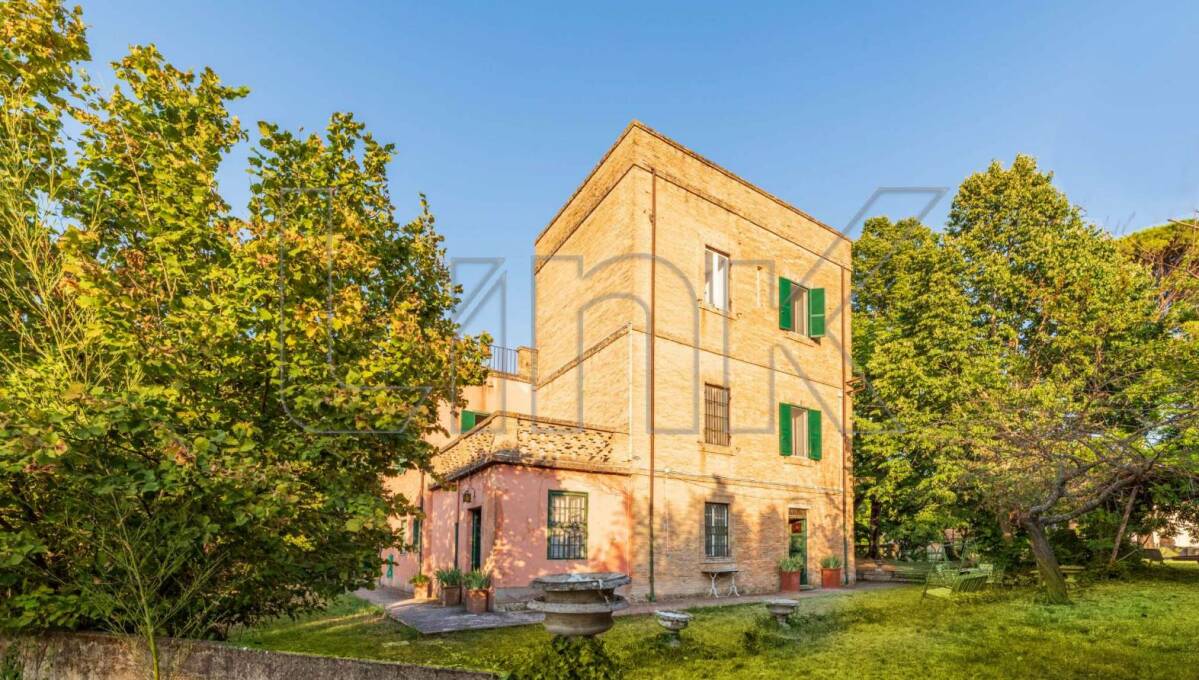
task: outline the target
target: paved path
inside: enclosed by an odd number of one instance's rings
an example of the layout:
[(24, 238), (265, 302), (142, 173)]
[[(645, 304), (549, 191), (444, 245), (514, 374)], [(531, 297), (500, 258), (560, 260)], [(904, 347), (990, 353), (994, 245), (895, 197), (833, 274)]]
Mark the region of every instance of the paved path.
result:
[[(541, 623), (544, 617), (541, 613), (527, 610), (490, 612), (482, 614), (468, 614), (463, 607), (443, 607), (434, 600), (412, 599), (410, 595), (398, 589), (377, 586), (374, 590), (360, 589), (354, 595), (382, 607), (389, 616), (424, 634), (431, 634), (535, 624)], [(802, 600), (814, 598), (834, 597), (891, 588), (903, 584), (878, 582), (859, 582), (854, 588), (804, 591), (800, 593), (774, 593), (715, 598), (709, 596), (672, 599), (659, 602), (635, 602), (626, 609), (616, 612), (617, 616), (650, 614), (661, 609), (675, 610), (756, 603), (779, 597)]]
[(377, 587), (373, 590), (359, 589), (354, 595), (380, 606), (393, 618), (423, 634), (430, 634), (534, 624), (542, 622), (542, 613), (530, 611), (500, 611), (481, 614), (468, 614), (462, 606), (444, 607), (434, 600), (414, 599), (408, 594), (398, 589), (386, 587)]

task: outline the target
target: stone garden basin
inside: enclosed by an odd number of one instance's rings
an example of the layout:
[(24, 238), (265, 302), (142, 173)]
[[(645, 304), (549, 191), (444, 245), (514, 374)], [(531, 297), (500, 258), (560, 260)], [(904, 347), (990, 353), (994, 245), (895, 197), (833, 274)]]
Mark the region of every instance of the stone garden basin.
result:
[(569, 636), (593, 636), (607, 631), (613, 626), (612, 613), (627, 607), (629, 602), (625, 598), (614, 593), (615, 588), (630, 583), (630, 578), (624, 574), (612, 572), (593, 573), (555, 574), (534, 579), (530, 584), (545, 594), (528, 602), (528, 608), (545, 614), (544, 626), (551, 634)]
[(795, 610), (798, 605), (797, 600), (785, 599), (771, 599), (764, 603), (769, 613), (775, 617), (781, 627), (786, 628), (790, 626), (787, 623), (787, 617)]
[(678, 646), (680, 643), (680, 632), (686, 628), (693, 617), (685, 612), (665, 610), (659, 610), (655, 612), (659, 625), (666, 629), (670, 634), (668, 642), (669, 646)]

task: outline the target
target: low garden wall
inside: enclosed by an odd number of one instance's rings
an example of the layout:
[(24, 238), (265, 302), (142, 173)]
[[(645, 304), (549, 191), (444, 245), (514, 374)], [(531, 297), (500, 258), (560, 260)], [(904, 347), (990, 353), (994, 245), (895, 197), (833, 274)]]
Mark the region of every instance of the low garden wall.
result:
[[(160, 642), (163, 676), (171, 680), (320, 680), (333, 678), (351, 680), (495, 680), (491, 674), (396, 663), (343, 659), (303, 654), (244, 649), (207, 641), (164, 640)], [(144, 680), (149, 677), (145, 644), (138, 640), (109, 635), (83, 633), (9, 639), (0, 638), (0, 657), (11, 663), (15, 658), (25, 680)], [(15, 654), (9, 651), (15, 644)]]

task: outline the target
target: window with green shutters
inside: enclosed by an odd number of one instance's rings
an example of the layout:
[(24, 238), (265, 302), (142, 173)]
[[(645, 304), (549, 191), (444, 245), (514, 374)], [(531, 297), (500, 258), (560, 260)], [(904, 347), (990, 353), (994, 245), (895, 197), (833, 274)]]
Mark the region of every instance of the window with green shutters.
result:
[(819, 288), (808, 289), (784, 277), (779, 277), (779, 327), (814, 338), (823, 336), (825, 332), (825, 291)]
[(462, 410), (460, 418), (460, 432), (465, 433), (474, 428), (480, 422), (486, 418), (489, 414), (484, 412), (478, 412), (467, 410)]
[(807, 409), (793, 404), (779, 403), (779, 451), (781, 456), (805, 456), (813, 460), (820, 460), (822, 452), (822, 415), (819, 410)]

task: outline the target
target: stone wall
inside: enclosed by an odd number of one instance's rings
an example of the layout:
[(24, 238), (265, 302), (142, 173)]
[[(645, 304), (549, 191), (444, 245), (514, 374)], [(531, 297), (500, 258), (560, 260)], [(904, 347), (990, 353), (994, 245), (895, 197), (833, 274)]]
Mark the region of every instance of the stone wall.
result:
[[(163, 647), (164, 677), (173, 680), (321, 680), (332, 678), (344, 680), (489, 680), (497, 676), (486, 673), (436, 668), (407, 664), (342, 659), (291, 653), (244, 649), (212, 642), (165, 640), (160, 643)], [(138, 641), (102, 634), (56, 634), (35, 638), (22, 638), (16, 643), (20, 649), (25, 680), (143, 680), (150, 677), (144, 646)], [(0, 652), (6, 652), (15, 641), (0, 638)]]

